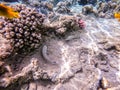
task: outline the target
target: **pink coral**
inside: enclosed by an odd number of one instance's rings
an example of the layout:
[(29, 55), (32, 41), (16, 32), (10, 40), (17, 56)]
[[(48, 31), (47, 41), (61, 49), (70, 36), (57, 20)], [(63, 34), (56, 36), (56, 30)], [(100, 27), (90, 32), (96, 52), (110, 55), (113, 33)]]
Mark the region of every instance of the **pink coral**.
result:
[(81, 29), (85, 28), (85, 22), (81, 19), (79, 19), (78, 22), (79, 26)]

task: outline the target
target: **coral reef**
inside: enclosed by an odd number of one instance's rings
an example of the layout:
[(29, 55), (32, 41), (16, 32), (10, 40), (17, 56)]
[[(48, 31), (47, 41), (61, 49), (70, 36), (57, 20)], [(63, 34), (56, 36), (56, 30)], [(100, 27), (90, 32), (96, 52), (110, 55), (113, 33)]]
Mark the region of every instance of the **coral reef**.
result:
[[(32, 79), (32, 74), (34, 74), (29, 72), (33, 72), (37, 70), (38, 70), (38, 63), (37, 65), (38, 61), (37, 60), (33, 58), (31, 61), (31, 62), (28, 66), (24, 67), (24, 68), (21, 73), (18, 74), (12, 77), (2, 78), (0, 82), (0, 86), (3, 87), (7, 87), (12, 83), (20, 82), (24, 79), (21, 79), (21, 81), (20, 81), (17, 81), (21, 78), (22, 78), (26, 79), (29, 78), (29, 80)], [(40, 72), (42, 77), (43, 73), (42, 75), (42, 71), (39, 70), (39, 73), (40, 71), (39, 75), (39, 79), (40, 78)], [(34, 77), (35, 79), (35, 74)], [(39, 67), (39, 69), (40, 69), (40, 68)], [(26, 82), (27, 82), (27, 81), (26, 80)]]
[(103, 2), (100, 1), (96, 3), (95, 8), (94, 6), (90, 4), (86, 5), (86, 3), (82, 8), (82, 14), (87, 15), (91, 15), (92, 17), (92, 15), (102, 18), (113, 18), (114, 17), (114, 13), (117, 12), (119, 12), (119, 6), (120, 6), (118, 2), (116, 1), (117, 2), (113, 1)]
[(110, 1), (108, 3), (104, 2), (99, 2), (97, 8), (98, 12), (98, 16), (104, 18), (113, 18), (114, 14), (113, 16), (114, 12), (115, 8), (116, 10), (117, 5), (118, 4)]
[(82, 14), (86, 15), (93, 14), (94, 14), (96, 17), (98, 13), (97, 10), (93, 9), (93, 6), (91, 5), (86, 5), (84, 6), (83, 6), (82, 10)]
[(70, 10), (67, 5), (68, 5), (68, 3), (63, 1), (59, 2), (56, 6), (55, 11), (59, 13), (64, 13), (65, 14), (70, 13)]
[[(30, 51), (38, 47), (44, 40), (44, 36), (49, 36), (47, 37), (59, 35), (61, 38), (61, 34), (63, 36), (67, 32), (78, 30), (83, 27), (84, 27), (84, 24), (82, 23), (78, 23), (78, 21), (77, 17), (73, 16), (66, 15), (66, 16), (59, 15), (57, 16), (57, 14), (52, 14), (54, 15), (49, 16), (49, 18), (45, 19), (45, 16), (41, 14), (34, 9), (27, 7), (24, 5), (14, 5), (13, 8), (20, 13), (20, 18), (14, 19), (9, 19), (2, 17), (0, 17), (1, 23), (0, 30), (0, 34), (1, 34), (3, 38), (7, 39), (9, 42), (9, 49), (10, 53), (20, 53), (24, 52), (25, 53)], [(10, 51), (10, 47), (11, 45), (12, 49)], [(58, 20), (56, 21), (54, 21), (54, 19)], [(6, 50), (3, 51), (6, 52)], [(56, 18), (54, 17), (58, 17)], [(6, 54), (5, 56), (7, 56)], [(6, 45), (7, 47), (7, 44)]]
[[(49, 37), (48, 35), (53, 32), (61, 35), (62, 34), (67, 34), (63, 40), (63, 36), (61, 40), (57, 37), (56, 38), (51, 38), (51, 39), (44, 42), (44, 46), (41, 46), (33, 52), (24, 57), (20, 64), (20, 58), (17, 58), (19, 62), (14, 65), (12, 65), (12, 69), (10, 68), (6, 69), (6, 65), (8, 67), (10, 66), (6, 64), (4, 65), (1, 61), (1, 66), (4, 72), (0, 74), (3, 76), (0, 80), (0, 89), (4, 90), (8, 87), (8, 90), (14, 90), (12, 89), (19, 90), (29, 90), (32, 88), (36, 88), (36, 90), (40, 90), (42, 89), (46, 90), (50, 90), (57, 89), (55, 90), (63, 89), (67, 90), (70, 89), (75, 90), (75, 88), (78, 89), (83, 90), (81, 89), (87, 90), (91, 89), (95, 90), (100, 89), (117, 89), (119, 90), (120, 86), (118, 85), (120, 84), (119, 80), (119, 53), (120, 49), (119, 46), (119, 42), (120, 40), (118, 39), (119, 33), (119, 29), (116, 27), (119, 26), (119, 22), (116, 21), (118, 20), (110, 19), (99, 19), (96, 22), (96, 18), (92, 18), (88, 16), (84, 18), (86, 24), (87, 24), (84, 30), (84, 32), (76, 31), (79, 29), (80, 30), (79, 25), (77, 27), (78, 29), (73, 29), (77, 30), (73, 32), (68, 34), (69, 30), (72, 32), (73, 26), (75, 26), (76, 22), (75, 17), (71, 16), (66, 16), (62, 17), (60, 16), (55, 20), (57, 21), (51, 21), (51, 25), (46, 23), (48, 25), (43, 24), (45, 32), (44, 33), (45, 35), (46, 33), (48, 38)], [(66, 31), (62, 33), (57, 31), (57, 28), (62, 28), (65, 23)], [(16, 65), (17, 64), (19, 64), (17, 73), (13, 72)], [(8, 73), (9, 77), (6, 76), (5, 73)], [(20, 86), (21, 87), (15, 87), (16, 84)], [(74, 21), (74, 24), (71, 24), (71, 21)], [(71, 25), (71, 27), (70, 28), (66, 27), (68, 26)], [(59, 23), (59, 27), (57, 22), (62, 22), (60, 23), (62, 24)], [(10, 62), (10, 64), (13, 64), (13, 62)], [(94, 32), (92, 31), (90, 30), (94, 30)], [(10, 60), (14, 61), (14, 59)], [(107, 23), (110, 22), (112, 23)], [(3, 68), (2, 65), (4, 66)]]
[(41, 14), (40, 14), (33, 9), (29, 8), (24, 5), (17, 5), (12, 7), (21, 14), (19, 19), (9, 19), (2, 17), (0, 17), (1, 24), (1, 28), (0, 33), (4, 38), (10, 41), (10, 43), (14, 49), (13, 49), (16, 53), (16, 51), (20, 51), (24, 50), (22, 51), (30, 50), (36, 48), (40, 45), (41, 36), (41, 32), (40, 27), (41, 27), (44, 20), (44, 16)]
[(53, 32), (54, 32), (55, 36), (56, 34), (58, 38), (59, 35), (65, 36), (64, 35), (69, 32), (74, 31), (80, 30), (80, 25), (79, 27), (80, 24), (78, 22), (78, 18), (75, 16), (64, 15), (64, 16), (57, 14), (59, 15), (54, 14), (50, 16), (49, 19), (50, 19), (49, 22), (44, 24), (44, 28), (45, 26), (44, 31), (45, 29), (47, 33), (50, 32), (48, 33)]
[[(96, 0), (88, 0), (87, 3), (91, 3), (92, 5), (78, 5), (79, 0), (65, 0), (67, 1), (61, 0), (26, 0), (28, 1), (23, 0), (26, 5), (16, 5), (10, 6), (20, 13), (20, 18), (16, 19), (11, 19), (0, 17), (0, 46), (1, 44), (0, 51), (0, 90), (120, 90), (120, 39), (119, 41), (120, 33), (120, 24), (117, 20), (113, 18), (114, 12), (119, 13), (120, 9), (120, 4), (116, 1), (112, 0), (112, 1), (107, 0), (100, 2), (96, 2)], [(80, 9), (74, 13), (71, 9), (74, 4), (76, 8), (80, 7)], [(24, 55), (23, 53), (28, 53)]]
[(0, 35), (0, 60), (1, 60), (11, 54), (11, 53), (13, 49), (13, 48), (10, 43), (10, 41), (5, 38), (2, 37), (2, 35)]

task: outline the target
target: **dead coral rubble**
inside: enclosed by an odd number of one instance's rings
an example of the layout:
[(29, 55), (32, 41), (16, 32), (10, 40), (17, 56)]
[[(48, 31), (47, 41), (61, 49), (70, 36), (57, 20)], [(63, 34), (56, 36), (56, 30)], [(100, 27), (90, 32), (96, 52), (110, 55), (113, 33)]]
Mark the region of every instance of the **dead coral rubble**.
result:
[(31, 63), (23, 68), (21, 72), (15, 75), (13, 75), (9, 77), (4, 77), (0, 79), (0, 90), (2, 86), (4, 88), (5, 88), (10, 86), (16, 83), (18, 83), (20, 85), (28, 81), (32, 80), (45, 79), (45, 80), (50, 79), (50, 76), (45, 72), (47, 71), (42, 70), (39, 65), (38, 62), (39, 61), (35, 58), (32, 58), (31, 61)]

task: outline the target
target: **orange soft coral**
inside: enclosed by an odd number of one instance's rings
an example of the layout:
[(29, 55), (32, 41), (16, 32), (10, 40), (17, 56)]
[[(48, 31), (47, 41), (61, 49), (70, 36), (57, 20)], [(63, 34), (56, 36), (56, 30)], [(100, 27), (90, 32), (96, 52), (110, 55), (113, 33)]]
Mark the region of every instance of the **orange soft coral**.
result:
[(14, 12), (16, 11), (12, 8), (3, 4), (0, 4), (0, 16), (6, 17), (11, 19), (14, 18), (19, 18), (19, 13), (18, 12)]

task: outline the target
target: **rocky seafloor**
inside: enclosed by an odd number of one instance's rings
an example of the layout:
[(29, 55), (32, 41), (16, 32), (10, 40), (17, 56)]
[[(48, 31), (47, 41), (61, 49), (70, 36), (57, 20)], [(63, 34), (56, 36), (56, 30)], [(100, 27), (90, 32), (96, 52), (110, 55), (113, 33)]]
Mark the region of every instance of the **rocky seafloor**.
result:
[(72, 3), (56, 0), (52, 0), (48, 3), (43, 0), (35, 0), (34, 4), (31, 0), (29, 0), (26, 2), (23, 0), (22, 4), (11, 4), (14, 9), (19, 12), (21, 17), (18, 19), (8, 19), (0, 16), (0, 90), (120, 90), (120, 38), (120, 22), (114, 18), (114, 12), (118, 12), (120, 8), (119, 2), (112, 1), (108, 2), (98, 2), (96, 6), (87, 5), (81, 6), (75, 3), (77, 0), (67, 0)]

